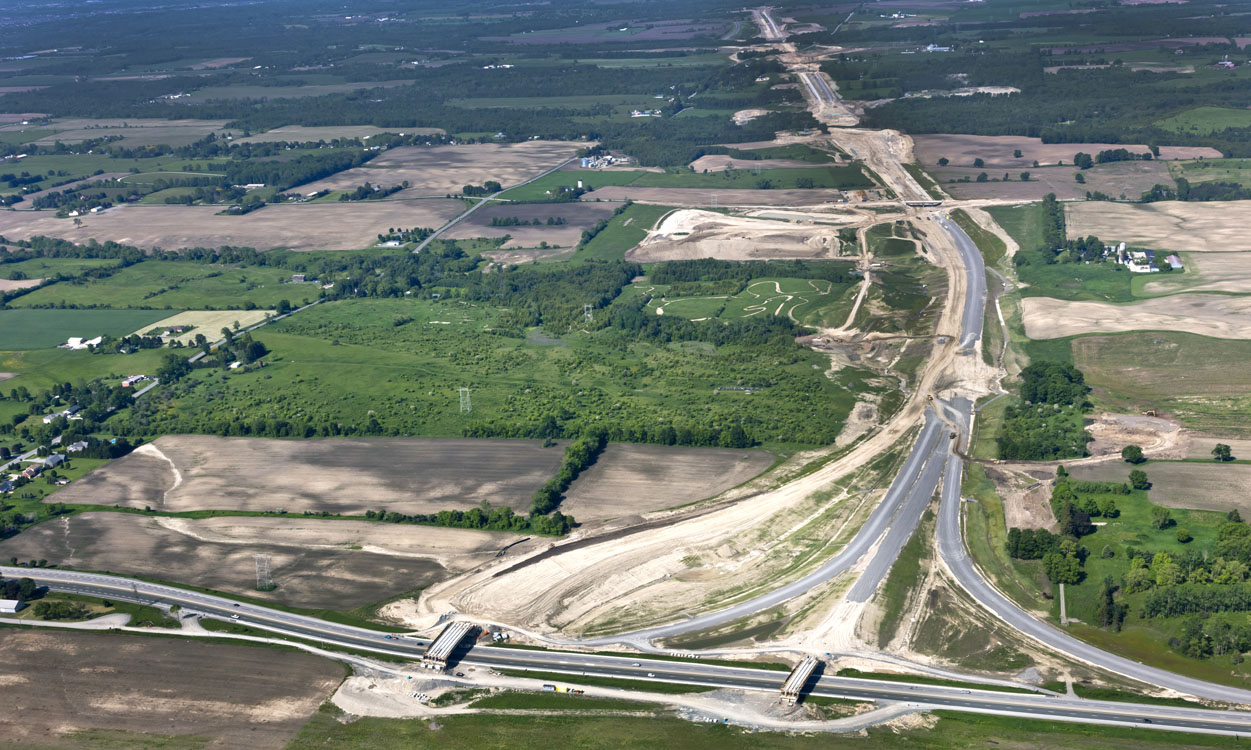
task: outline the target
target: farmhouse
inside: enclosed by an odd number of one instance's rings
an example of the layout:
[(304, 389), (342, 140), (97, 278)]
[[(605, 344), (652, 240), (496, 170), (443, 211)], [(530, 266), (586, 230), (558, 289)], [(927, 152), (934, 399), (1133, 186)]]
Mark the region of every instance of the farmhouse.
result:
[(73, 405), (62, 411), (50, 414), (44, 416), (42, 420), (44, 424), (49, 424), (59, 417), (73, 418), (81, 409), (81, 406), (77, 405)]
[(88, 449), (88, 442), (80, 440), (70, 444), (65, 450), (69, 453), (76, 453)]
[(0, 599), (0, 614), (13, 614), (18, 612), (25, 606), (24, 602), (18, 600)]
[(28, 479), (32, 479), (38, 476), (43, 471), (43, 464), (36, 463), (29, 466), (22, 472), (22, 476)]
[(151, 379), (150, 377), (142, 374), (136, 374), (138, 375), (133, 375), (126, 378), (121, 383), (122, 387), (131, 387), (137, 384)]
[(13, 481), (9, 480), (2, 480), (0, 483), (0, 493), (7, 493), (11, 492), (15, 489), (15, 485)]

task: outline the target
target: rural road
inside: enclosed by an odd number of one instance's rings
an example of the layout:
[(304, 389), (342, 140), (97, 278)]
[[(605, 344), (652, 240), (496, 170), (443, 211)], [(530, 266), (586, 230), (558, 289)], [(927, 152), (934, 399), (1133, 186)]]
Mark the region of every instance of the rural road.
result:
[[(1145, 727), (1165, 730), (1251, 736), (1251, 713), (1097, 701), (1040, 693), (1015, 693), (821, 675), (809, 680), (807, 694), (888, 703), (903, 703), (921, 710), (937, 708), (969, 712), (1083, 723)], [(212, 595), (120, 577), (63, 570), (0, 566), (0, 576), (27, 577), (57, 590), (149, 603), (180, 604), (185, 614), (193, 612), (335, 647), (420, 659), (428, 642), (339, 624)], [(472, 645), (453, 663), (502, 669), (623, 678), (662, 683), (700, 685), (771, 692), (779, 690), (787, 674), (783, 671), (685, 661), (664, 660), (643, 656), (622, 656), (518, 649)]]

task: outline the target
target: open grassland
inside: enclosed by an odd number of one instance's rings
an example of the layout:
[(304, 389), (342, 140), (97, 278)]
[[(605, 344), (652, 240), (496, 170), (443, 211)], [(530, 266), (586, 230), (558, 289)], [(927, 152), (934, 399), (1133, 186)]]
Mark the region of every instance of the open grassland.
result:
[(76, 275), (89, 269), (115, 265), (118, 261), (112, 259), (72, 258), (33, 258), (28, 260), (0, 264), (0, 279), (43, 279), (55, 277), (62, 274), (69, 276)]
[[(843, 303), (845, 294), (853, 284), (836, 284), (823, 280), (778, 278), (774, 279), (753, 279), (737, 295), (669, 297), (662, 286), (651, 291), (653, 298), (647, 305), (647, 309), (658, 315), (673, 315), (690, 319), (720, 318), (725, 319), (747, 318), (759, 315), (777, 315), (801, 321), (837, 319), (840, 312), (845, 319), (848, 307)], [(644, 292), (650, 285), (641, 283), (635, 286)]]
[[(478, 185), (493, 180), (507, 187), (534, 177), (570, 158), (587, 144), (564, 141), (526, 141), (521, 143), (452, 145), (427, 147), (407, 146), (390, 149), (361, 167), (351, 169), (300, 187), (301, 191), (352, 189), (366, 182), (383, 187), (398, 185), (407, 180), (411, 186), (397, 195), (402, 197), (458, 195), (464, 185)], [(415, 225), (411, 220), (400, 224), (406, 227)]]
[[(1251, 465), (1239, 464), (1223, 464), (1212, 461), (1203, 463), (1180, 461), (1153, 461), (1140, 468), (1146, 471), (1151, 482), (1150, 496), (1153, 503), (1172, 508), (1219, 511), (1224, 514), (1236, 508), (1243, 514), (1251, 514)], [(1126, 482), (1131, 467), (1120, 462), (1073, 466), (1070, 471), (1073, 478), (1081, 480)]]
[(175, 104), (189, 105), (215, 100), (258, 99), (285, 99), (323, 96), (377, 88), (393, 88), (411, 85), (412, 80), (385, 80), (318, 84), (308, 84), (296, 86), (273, 86), (238, 84), (205, 87), (197, 90), (189, 96), (176, 100)]
[[(166, 352), (159, 349), (143, 349), (128, 355), (118, 353), (94, 354), (85, 350), (76, 351), (52, 348), (26, 350), (0, 350), (0, 372), (15, 373), (14, 378), (3, 381), (8, 388), (24, 386), (31, 390), (48, 388), (54, 384), (90, 380), (101, 377), (114, 377), (119, 380), (131, 374), (155, 372)], [(15, 313), (28, 311), (0, 311), (0, 322), (11, 312)], [(87, 315), (87, 311), (64, 311)], [(127, 335), (131, 330), (119, 335)]]
[(1245, 203), (1228, 201), (1196, 202), (1164, 201), (1146, 204), (1126, 204), (1103, 202), (1070, 203), (1066, 205), (1067, 228), (1070, 237), (1083, 237), (1094, 234), (1109, 244), (1124, 241), (1130, 244), (1164, 250), (1199, 252), (1204, 251), (1251, 251), (1251, 235), (1245, 232)]
[(124, 205), (88, 217), (79, 228), (68, 219), (57, 219), (49, 212), (0, 212), (0, 235), (16, 239), (44, 235), (80, 242), (111, 240), (144, 248), (176, 249), (194, 247), (244, 246), (264, 250), (281, 247), (296, 250), (336, 250), (365, 248), (377, 242), (377, 235), (392, 227), (438, 227), (464, 210), (464, 203), (457, 200), (424, 200), (272, 205), (241, 216), (217, 215), (222, 206)]
[[(47, 559), (50, 564), (139, 576), (156, 576), (164, 580), (228, 592), (295, 607), (319, 609), (351, 610), (418, 589), (448, 576), (448, 571), (433, 560), (379, 554), (366, 550), (288, 546), (258, 540), (245, 544), (201, 540), (169, 526), (170, 519), (118, 512), (92, 512), (46, 522), (0, 543), (2, 559)], [(271, 575), (277, 586), (272, 592), (256, 591), (255, 553), (269, 555)], [(415, 536), (423, 531), (413, 526)]]
[[(1150, 153), (1146, 145), (1095, 143), (1065, 143), (1045, 144), (1038, 138), (1015, 136), (944, 135), (916, 135), (914, 139), (917, 156), (926, 166), (937, 165), (939, 158), (947, 158), (953, 167), (973, 167), (975, 159), (982, 159), (987, 168), (1004, 168), (1018, 171), (1031, 169), (1036, 160), (1042, 167), (1062, 163), (1072, 166), (1075, 153), (1083, 152), (1093, 156), (1103, 150), (1124, 148), (1139, 154)], [(1221, 158), (1221, 153), (1215, 149), (1204, 147), (1177, 147), (1161, 146), (1160, 159)], [(1022, 151), (1020, 158), (1014, 155), (1017, 150)]]
[(1033, 339), (1051, 339), (1090, 333), (1112, 333), (1134, 331), (1179, 331), (1206, 336), (1234, 339), (1251, 339), (1251, 298), (1201, 294), (1178, 294), (1122, 305), (1085, 301), (1066, 301), (1043, 297), (1027, 297), (1022, 301), (1026, 335)]
[[(266, 328), (260, 338), (271, 351), (263, 370), (230, 372), (197, 370), (173, 388), (166, 403), (131, 411), (133, 423), (146, 434), (198, 432), (237, 434), (257, 423), (288, 422), (293, 435), (318, 434), (321, 426), (377, 424), (378, 433), (457, 437), (484, 428), (497, 435), (505, 429), (527, 435), (547, 415), (558, 415), (566, 434), (577, 434), (593, 426), (609, 429), (667, 424), (697, 430), (739, 424), (759, 440), (813, 444), (832, 442), (861, 390), (875, 390), (870, 372), (849, 366), (828, 377), (829, 357), (792, 347), (771, 349), (764, 358), (758, 346), (693, 342), (656, 343), (624, 340), (611, 329), (532, 338), (496, 328), (497, 309), (455, 300), (375, 299), (324, 303)], [(461, 414), (457, 390), (462, 385), (471, 389), (472, 414)], [(718, 386), (759, 385), (759, 393), (717, 392)]]
[(0, 684), (4, 684), (9, 717), (3, 722), (6, 741), (14, 747), (65, 748), (120, 748), (125, 747), (200, 748), (209, 746), (283, 749), (343, 678), (343, 668), (334, 662), (304, 653), (251, 646), (124, 634), (5, 629), (0, 630), (0, 650), (7, 654), (0, 668)]
[[(754, 168), (703, 173), (686, 170), (666, 172), (643, 170), (600, 170), (564, 169), (506, 193), (502, 197), (514, 200), (548, 200), (563, 187), (574, 188), (580, 181), (587, 190), (612, 187), (623, 188), (682, 188), (709, 191), (732, 190), (750, 190), (843, 189), (860, 189), (874, 186), (859, 166), (827, 167), (770, 168), (767, 160), (753, 162)], [(624, 197), (633, 197), (630, 190), (622, 190)]]
[(594, 94), (589, 95), (516, 97), (479, 97), (449, 100), (449, 106), (469, 108), (520, 108), (524, 109), (543, 108), (583, 108), (606, 104), (621, 109), (639, 108), (648, 109), (657, 105), (653, 96), (642, 94)]
[[(582, 203), (563, 203), (552, 205), (536, 205), (492, 203), (478, 210), (440, 236), (447, 239), (463, 239), (483, 237), (496, 238), (508, 236), (509, 240), (502, 246), (507, 249), (538, 247), (542, 242), (561, 247), (572, 247), (578, 243), (583, 231), (588, 230), (599, 221), (611, 217), (615, 207), (610, 204)], [(505, 222), (514, 219), (530, 222), (538, 221), (538, 225), (520, 226), (516, 225), (492, 226), (492, 222)], [(563, 224), (547, 224), (548, 219), (562, 220)]]
[(846, 197), (841, 190), (821, 189), (718, 189), (675, 187), (642, 187), (632, 185), (601, 187), (584, 196), (584, 200), (622, 201), (626, 200), (663, 205), (698, 208), (736, 206), (812, 206), (846, 202)]
[[(149, 325), (168, 315), (162, 311), (128, 310), (38, 310), (0, 309), (0, 350), (20, 350), (50, 348), (65, 343), (68, 337), (93, 338), (100, 335), (123, 336), (128, 335), (138, 328)], [(6, 368), (10, 372), (19, 370)]]
[(606, 227), (594, 236), (590, 241), (580, 246), (574, 257), (578, 260), (594, 259), (609, 260), (620, 260), (625, 258), (626, 254), (644, 240), (661, 218), (671, 211), (671, 207), (643, 204), (635, 204), (627, 208), (620, 214), (613, 216)]
[(812, 750), (830, 748), (853, 750), (881, 750), (905, 745), (926, 750), (953, 750), (988, 745), (1025, 749), (1077, 746), (1094, 750), (1237, 748), (1235, 738), (1204, 735), (1190, 735), (1114, 727), (1104, 727), (937, 711), (938, 721), (931, 727), (904, 730), (872, 727), (863, 735), (818, 734), (812, 735), (745, 731), (736, 727), (695, 723), (676, 718), (577, 715), (567, 711), (557, 715), (457, 715), (440, 717), (438, 731), (431, 729), (428, 721), (363, 718), (350, 722), (340, 721), (338, 708), (323, 707), (289, 746), (289, 750), (345, 750), (364, 747), (433, 747), (475, 750), (506, 748), (513, 750), (548, 750), (557, 736), (563, 745), (591, 750), (650, 750), (659, 746), (676, 750)]
[(60, 283), (44, 287), (14, 300), (10, 304), (15, 307), (82, 307), (187, 309), (242, 308), (249, 303), (256, 307), (272, 308), (282, 299), (297, 303), (306, 298), (316, 298), (318, 290), (313, 284), (286, 284), (292, 275), (282, 269), (262, 267), (244, 268), (176, 261), (147, 261), (130, 266), (102, 279)]
[(256, 511), (319, 512), (361, 515), (368, 509), (409, 514), (455, 509), (470, 510), (484, 501), (525, 511), (534, 492), (556, 472), (564, 453), (558, 447), (542, 449), (540, 441), (398, 438), (313, 440), (309, 441), (181, 435), (167, 435), (58, 492), (58, 501), (142, 508), (173, 512), (213, 509)]
[[(104, 178), (104, 173), (115, 174), (136, 171), (141, 173), (165, 171), (182, 171), (190, 168), (205, 173), (211, 171), (212, 161), (205, 159), (181, 159), (171, 156), (139, 158), (113, 158), (103, 154), (42, 154), (29, 156), (21, 161), (19, 171), (28, 172), (33, 175), (44, 175), (44, 179), (31, 185), (43, 189), (50, 188), (53, 182), (64, 182), (69, 179)], [(16, 237), (17, 233), (0, 231), (0, 234)]]
[(750, 450), (708, 449), (642, 445), (610, 444), (595, 464), (581, 474), (566, 494), (561, 510), (580, 520), (604, 516), (607, 509), (628, 510), (635, 513), (676, 506), (714, 496), (757, 475), (769, 467), (775, 458), (769, 452)]
[(1210, 106), (1200, 106), (1154, 122), (1154, 126), (1173, 132), (1200, 135), (1205, 135), (1231, 128), (1244, 128), (1251, 127), (1251, 110)]
[(1134, 412), (1156, 408), (1178, 419), (1187, 427), (1206, 430), (1222, 435), (1247, 435), (1251, 415), (1251, 343), (1216, 339), (1182, 333), (1156, 331), (1107, 336), (1090, 336), (1073, 339), (1071, 343), (1074, 364), (1085, 373), (1086, 381), (1092, 388), (1096, 404), (1111, 411)]
[(1251, 186), (1251, 159), (1230, 158), (1228, 159), (1210, 159), (1173, 162), (1169, 164), (1170, 171), (1173, 177), (1184, 178), (1193, 183), (1216, 181), (1239, 183), (1245, 187)]

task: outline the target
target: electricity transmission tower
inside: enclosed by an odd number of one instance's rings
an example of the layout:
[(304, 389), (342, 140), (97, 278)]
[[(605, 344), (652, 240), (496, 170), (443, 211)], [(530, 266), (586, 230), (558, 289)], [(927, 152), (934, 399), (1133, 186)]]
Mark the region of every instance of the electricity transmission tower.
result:
[(256, 571), (256, 589), (259, 591), (271, 591), (276, 587), (270, 575), (269, 559), (269, 555), (265, 554), (254, 554), (254, 558)]
[(466, 387), (459, 388), (460, 412), (463, 414), (471, 413), (472, 409), (470, 394), (470, 389)]
[(593, 322), (593, 306), (590, 304), (584, 304), (584, 318), (586, 322)]

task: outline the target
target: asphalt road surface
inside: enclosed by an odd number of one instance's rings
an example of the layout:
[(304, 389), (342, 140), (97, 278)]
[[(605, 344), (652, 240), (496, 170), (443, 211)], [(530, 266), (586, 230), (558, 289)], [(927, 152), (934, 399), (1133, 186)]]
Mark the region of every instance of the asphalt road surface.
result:
[(953, 221), (948, 218), (939, 216), (938, 222), (952, 237), (960, 250), (966, 271), (967, 289), (962, 317), (961, 347), (968, 354), (976, 353), (973, 348), (981, 338), (982, 333), (987, 292), (985, 267), (980, 251), (968, 235)]
[(800, 72), (799, 76), (814, 98), (828, 105), (833, 105), (838, 103), (838, 98), (823, 77), (816, 73), (808, 72)]
[[(808, 694), (872, 701), (903, 702), (921, 709), (944, 708), (962, 711), (1086, 723), (1098, 723), (1251, 736), (1251, 713), (1092, 701), (1040, 693), (1016, 693), (955, 687), (920, 685), (821, 674), (810, 680)], [(0, 566), (0, 576), (27, 577), (56, 589), (107, 598), (180, 605), (185, 613), (198, 613), (316, 642), (321, 645), (420, 658), (429, 641), (326, 622), (318, 619), (207, 594), (113, 576), (52, 569), (32, 569)], [(725, 687), (778, 692), (788, 673), (782, 671), (653, 658), (529, 650), (474, 645), (453, 659), (453, 668), (463, 664), (501, 669), (626, 678), (639, 681)]]

